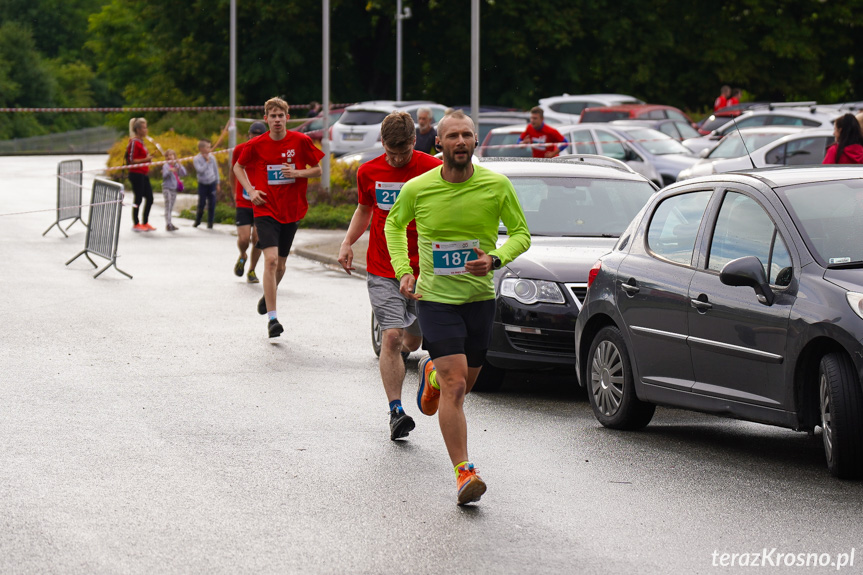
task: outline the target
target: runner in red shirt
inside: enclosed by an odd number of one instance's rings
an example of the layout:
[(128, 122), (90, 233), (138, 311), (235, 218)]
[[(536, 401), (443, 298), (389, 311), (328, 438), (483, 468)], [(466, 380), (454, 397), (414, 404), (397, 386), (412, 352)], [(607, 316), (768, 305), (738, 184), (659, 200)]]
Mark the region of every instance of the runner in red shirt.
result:
[(731, 88), (727, 85), (723, 85), (721, 88), (721, 92), (719, 97), (717, 97), (714, 103), (714, 111), (717, 111), (729, 105), (728, 100), (731, 96)]
[[(131, 118), (129, 125), (129, 131), (130, 139), (125, 152), (125, 164), (135, 166), (128, 169), (134, 196), (132, 213), (133, 223), (133, 231), (154, 231), (155, 227), (151, 226), (148, 222), (149, 213), (153, 203), (153, 194), (149, 176), (149, 165), (137, 165), (141, 164), (149, 164), (153, 159), (144, 144), (142, 139), (148, 135), (148, 126), (145, 118)], [(139, 222), (139, 209), (146, 199), (146, 204), (142, 211), (142, 217)]]
[[(247, 277), (248, 283), (259, 283), (255, 270), (261, 251), (257, 244), (257, 235), (253, 225), (254, 221), (253, 205), (245, 189), (241, 186), (232, 170), (232, 183), (234, 191), (236, 211), (235, 222), (238, 234), (237, 244), (240, 254), (234, 268), (235, 275), (242, 277), (246, 261), (248, 256), (247, 251), (251, 242), (252, 250)], [(251, 139), (267, 132), (267, 125), (263, 122), (257, 121), (250, 126), (248, 134)], [(231, 166), (236, 164), (246, 143), (241, 143), (233, 149)]]
[[(533, 107), (530, 112), (530, 122), (525, 131), (519, 136), (519, 143), (534, 144), (540, 144), (547, 143), (551, 144), (568, 142), (560, 132), (544, 123), (544, 113), (541, 107)], [(532, 146), (531, 150), (534, 158), (551, 158), (556, 156), (567, 146)]]
[(284, 275), (286, 262), (299, 222), (307, 213), (308, 205), (306, 194), (308, 178), (320, 177), (322, 170), (318, 164), (324, 155), (304, 133), (286, 131), (286, 122), (289, 117), (288, 104), (280, 98), (272, 98), (265, 103), (265, 118), (270, 131), (246, 143), (233, 169), (239, 182), (248, 193), (253, 206), (254, 222), (258, 237), (258, 245), (263, 251), (265, 261), (264, 282), (264, 295), (258, 303), (258, 313), (268, 315), (268, 337), (278, 337), (284, 330), (277, 317), (276, 296), (278, 285)]
[[(409, 353), (419, 348), (422, 338), (417, 319), (415, 301), (406, 299), (399, 291), (399, 283), (391, 263), (384, 230), (386, 219), (403, 183), (441, 164), (441, 160), (414, 149), (416, 132), (411, 116), (404, 112), (393, 112), (384, 119), (381, 129), (381, 139), (385, 153), (361, 166), (357, 174), (358, 190), (358, 204), (339, 252), (338, 260), (348, 274), (354, 270), (352, 245), (359, 239), (371, 223), (366, 261), (368, 290), (374, 314), (382, 330), (382, 341), (379, 366), (382, 380), (389, 404), (391, 440), (406, 437), (415, 425), (413, 419), (406, 414), (401, 403), (401, 393), (405, 372), (404, 361)], [(408, 254), (414, 275), (418, 277), (419, 269), (416, 225), (412, 222), (407, 228)]]

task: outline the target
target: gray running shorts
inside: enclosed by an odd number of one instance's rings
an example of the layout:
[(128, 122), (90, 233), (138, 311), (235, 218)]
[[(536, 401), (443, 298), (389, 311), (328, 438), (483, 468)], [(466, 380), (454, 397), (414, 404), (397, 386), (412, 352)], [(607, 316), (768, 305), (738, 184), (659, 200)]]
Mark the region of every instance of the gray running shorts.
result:
[(367, 279), (367, 284), (371, 306), (379, 324), (383, 330), (390, 329), (405, 329), (407, 333), (420, 337), (421, 333), (417, 319), (416, 302), (406, 298), (399, 292), (399, 281), (393, 278), (389, 278), (368, 274)]

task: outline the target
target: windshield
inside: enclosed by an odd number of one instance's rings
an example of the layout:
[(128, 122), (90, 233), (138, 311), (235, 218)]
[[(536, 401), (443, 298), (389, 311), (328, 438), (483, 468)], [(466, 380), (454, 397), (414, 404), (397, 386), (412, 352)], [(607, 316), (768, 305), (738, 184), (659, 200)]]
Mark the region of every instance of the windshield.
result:
[(740, 136), (740, 132), (735, 130), (723, 138), (723, 139), (718, 145), (707, 157), (713, 159), (735, 158), (745, 156), (755, 150), (771, 143), (788, 134), (776, 133), (744, 133), (745, 145)]
[(531, 234), (549, 236), (619, 236), (655, 191), (648, 182), (569, 177), (533, 177), (511, 176), (511, 180), (522, 205)]
[(691, 151), (686, 148), (678, 141), (665, 134), (656, 130), (648, 129), (627, 129), (626, 132), (632, 140), (636, 141), (650, 153), (654, 155), (680, 154), (691, 155)]
[(484, 144), (480, 150), (482, 156), (491, 157), (531, 157), (531, 151), (529, 147), (520, 147), (516, 146), (521, 133), (492, 133)]
[(731, 121), (731, 117), (727, 116), (711, 116), (701, 125), (701, 129), (705, 131), (711, 132), (723, 126), (730, 121)]
[(581, 123), (598, 122), (609, 122), (617, 120), (624, 120), (630, 118), (630, 113), (627, 111), (586, 111), (582, 113), (581, 119)]
[(811, 253), (824, 266), (848, 264), (856, 262), (863, 262), (863, 180), (855, 179), (829, 182), (809, 183), (781, 188), (777, 191), (786, 206)]
[(387, 114), (388, 113), (374, 111), (362, 110), (346, 110), (339, 119), (339, 123), (346, 125), (373, 125), (382, 123)]

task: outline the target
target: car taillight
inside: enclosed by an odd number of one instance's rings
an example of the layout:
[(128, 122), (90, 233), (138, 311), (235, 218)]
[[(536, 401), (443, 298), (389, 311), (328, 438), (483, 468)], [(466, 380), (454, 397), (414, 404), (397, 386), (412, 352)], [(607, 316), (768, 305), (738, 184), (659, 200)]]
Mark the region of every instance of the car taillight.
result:
[(594, 281), (598, 274), (601, 269), (601, 264), (603, 263), (599, 259), (592, 267), (589, 272), (587, 285), (589, 289)]
[(334, 127), (330, 126), (328, 132), (328, 138), (331, 142), (332, 140), (332, 132), (333, 128)]

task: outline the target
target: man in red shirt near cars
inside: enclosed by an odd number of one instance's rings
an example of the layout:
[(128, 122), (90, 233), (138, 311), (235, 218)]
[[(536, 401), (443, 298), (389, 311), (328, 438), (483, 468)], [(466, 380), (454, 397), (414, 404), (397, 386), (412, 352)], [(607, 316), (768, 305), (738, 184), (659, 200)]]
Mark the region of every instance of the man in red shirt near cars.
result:
[[(257, 235), (254, 229), (254, 220), (253, 205), (246, 190), (239, 183), (232, 169), (232, 181), (234, 189), (236, 211), (235, 219), (238, 235), (237, 244), (240, 254), (234, 268), (235, 276), (242, 277), (248, 255), (248, 249), (251, 243), (251, 256), (247, 278), (248, 283), (259, 283), (255, 270), (261, 251), (257, 246)], [(248, 133), (250, 140), (267, 132), (267, 126), (264, 122), (256, 121), (250, 127)], [(233, 149), (231, 165), (235, 165), (247, 143), (240, 143)]]
[(728, 105), (728, 101), (731, 96), (731, 88), (727, 85), (723, 85), (721, 88), (720, 95), (716, 99), (714, 103), (714, 112), (724, 108)]
[[(386, 153), (360, 166), (357, 174), (358, 190), (358, 204), (339, 251), (338, 260), (348, 274), (354, 270), (352, 245), (359, 239), (371, 222), (370, 234), (366, 260), (368, 290), (373, 311), (382, 331), (382, 339), (379, 366), (382, 380), (389, 404), (391, 440), (406, 437), (415, 426), (413, 419), (406, 414), (401, 403), (401, 393), (405, 372), (404, 360), (410, 352), (419, 348), (422, 338), (417, 318), (415, 301), (403, 297), (399, 290), (399, 283), (391, 263), (384, 230), (387, 216), (398, 195), (403, 183), (440, 165), (442, 161), (415, 149), (416, 132), (411, 115), (404, 112), (393, 112), (384, 119), (381, 128), (381, 140)], [(415, 278), (419, 273), (419, 260), (416, 225), (412, 222), (407, 226), (408, 255)]]
[(288, 104), (280, 98), (272, 98), (265, 103), (265, 118), (270, 131), (247, 142), (233, 170), (239, 182), (248, 193), (253, 206), (254, 224), (258, 237), (258, 246), (262, 249), (265, 262), (264, 283), (264, 295), (258, 303), (258, 314), (268, 314), (268, 337), (278, 337), (284, 330), (277, 317), (276, 296), (278, 285), (285, 274), (286, 262), (299, 222), (308, 212), (308, 204), (306, 195), (308, 178), (320, 177), (322, 170), (318, 164), (324, 155), (306, 134), (286, 130), (286, 122), (289, 118)]
[(568, 142), (560, 132), (544, 123), (544, 113), (541, 107), (535, 107), (530, 110), (530, 122), (525, 130), (519, 137), (519, 143), (534, 144), (531, 148), (532, 154), (534, 158), (552, 158), (558, 155), (565, 146), (547, 145), (549, 146), (538, 146), (535, 144), (549, 144), (564, 143)]

